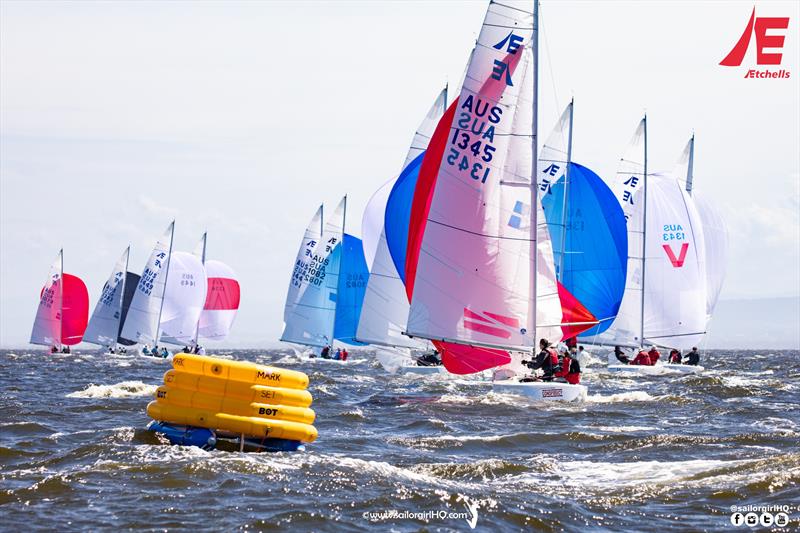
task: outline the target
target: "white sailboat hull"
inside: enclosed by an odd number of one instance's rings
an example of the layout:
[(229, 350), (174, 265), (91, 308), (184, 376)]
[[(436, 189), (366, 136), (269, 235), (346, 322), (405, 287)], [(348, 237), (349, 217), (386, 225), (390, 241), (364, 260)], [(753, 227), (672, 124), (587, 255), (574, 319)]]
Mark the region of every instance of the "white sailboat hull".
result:
[(698, 374), (704, 372), (704, 367), (700, 366), (696, 366), (679, 364), (658, 364), (653, 366), (639, 365), (632, 365), (616, 364), (607, 366), (609, 371), (632, 376), (647, 376), (669, 374), (679, 373), (688, 374)]
[(587, 387), (583, 385), (575, 385), (566, 383), (554, 382), (543, 382), (539, 381), (531, 382), (521, 382), (516, 379), (493, 382), (493, 390), (496, 392), (525, 396), (535, 400), (550, 401), (583, 401), (587, 398), (588, 391)]

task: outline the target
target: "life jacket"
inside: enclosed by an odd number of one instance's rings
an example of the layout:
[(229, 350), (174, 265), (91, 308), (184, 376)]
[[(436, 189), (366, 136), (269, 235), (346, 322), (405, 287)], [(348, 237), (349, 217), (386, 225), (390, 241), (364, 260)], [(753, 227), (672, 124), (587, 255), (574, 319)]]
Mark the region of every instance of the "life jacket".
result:
[(559, 364), (558, 355), (555, 349), (551, 348), (547, 348), (547, 351), (550, 356), (550, 362), (553, 369), (557, 368)]
[(660, 357), (660, 353), (659, 351), (655, 349), (651, 349), (648, 353), (648, 355), (650, 359), (651, 365), (655, 365), (657, 361), (658, 361)]
[(648, 354), (644, 351), (640, 351), (635, 358), (630, 364), (635, 365), (652, 366), (652, 363)]

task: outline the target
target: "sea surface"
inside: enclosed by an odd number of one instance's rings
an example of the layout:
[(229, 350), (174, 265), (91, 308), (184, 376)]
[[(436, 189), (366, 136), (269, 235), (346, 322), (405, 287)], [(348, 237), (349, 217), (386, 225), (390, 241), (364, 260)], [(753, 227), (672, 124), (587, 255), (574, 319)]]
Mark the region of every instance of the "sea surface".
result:
[[(633, 378), (608, 374), (599, 362), (586, 368), (584, 383), (590, 387), (588, 401), (575, 404), (539, 403), (516, 396), (492, 393), (490, 386), (385, 373), (369, 351), (350, 354), (355, 363), (308, 362), (282, 351), (247, 350), (222, 352), (225, 356), (301, 370), (309, 373), (320, 438), (301, 453), (237, 453), (165, 445), (147, 430), (146, 407), (169, 364), (139, 357), (112, 357), (80, 350), (78, 354), (53, 356), (41, 351), (0, 351), (0, 530), (156, 530), (471, 531), (467, 518), (477, 515), (476, 531), (747, 531), (751, 528), (731, 525), (731, 505), (800, 505), (800, 354), (796, 351), (710, 351), (703, 355), (706, 374)], [(799, 510), (793, 510), (789, 530), (798, 531)]]

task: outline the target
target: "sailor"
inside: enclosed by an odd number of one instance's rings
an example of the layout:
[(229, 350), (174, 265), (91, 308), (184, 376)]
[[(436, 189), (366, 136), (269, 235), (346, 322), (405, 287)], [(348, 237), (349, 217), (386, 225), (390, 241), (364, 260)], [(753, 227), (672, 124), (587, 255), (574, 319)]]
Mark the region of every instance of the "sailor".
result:
[(51, 349), (51, 353), (58, 353), (58, 349), (54, 344)]
[(442, 365), (441, 357), (437, 349), (431, 353), (427, 353), (417, 358), (417, 366), (438, 366)]
[(200, 355), (206, 355), (206, 351), (204, 347), (199, 345), (197, 347), (197, 354)]
[(682, 360), (682, 355), (680, 351), (676, 349), (673, 348), (670, 352), (669, 357), (669, 363), (676, 364), (681, 364)]
[(321, 350), (321, 355), (320, 353), (321, 358), (326, 359), (330, 359), (330, 347), (331, 346), (327, 345)]
[(579, 384), (581, 371), (579, 362), (577, 356), (577, 349), (573, 346), (565, 355), (562, 362), (561, 369), (554, 374), (556, 378), (563, 378), (567, 383), (574, 384)]
[(623, 364), (630, 364), (630, 360), (624, 352), (620, 347), (621, 346), (615, 346), (614, 353), (614, 354), (619, 362)]
[(167, 358), (169, 355), (169, 353), (166, 347), (163, 347), (161, 353), (161, 357), (163, 358)]
[(153, 348), (151, 350), (149, 355), (154, 356), (154, 357), (159, 356), (159, 349), (156, 343)]
[(697, 347), (692, 347), (692, 349), (686, 356), (686, 361), (684, 364), (695, 366), (699, 365), (700, 356), (697, 350)]
[(339, 348), (338, 347), (333, 357), (333, 360), (341, 360), (341, 349)]
[(650, 359), (651, 365), (655, 365), (659, 359), (660, 357), (660, 353), (657, 349), (655, 345), (652, 345), (650, 350), (648, 353), (648, 355)]
[(541, 369), (543, 372), (541, 379), (544, 381), (551, 381), (554, 373), (558, 365), (558, 355), (555, 349), (551, 347), (550, 343), (547, 339), (541, 338), (539, 345), (541, 350), (534, 360), (521, 362), (533, 370)]
[(577, 347), (577, 340), (575, 336), (571, 336), (573, 337), (568, 338), (564, 341), (568, 349), (570, 349), (574, 347)]
[(192, 353), (192, 349), (188, 346), (184, 346), (182, 349), (182, 353), (186, 353), (188, 354)]
[(347, 348), (343, 348), (341, 352), (341, 359), (342, 361), (346, 361), (349, 355), (346, 349)]
[(652, 366), (652, 363), (649, 356), (647, 352), (642, 349), (637, 354), (633, 361), (629, 364), (633, 365)]
[(577, 357), (578, 361), (583, 361), (584, 353), (584, 348), (581, 344), (581, 346), (578, 346), (578, 348)]

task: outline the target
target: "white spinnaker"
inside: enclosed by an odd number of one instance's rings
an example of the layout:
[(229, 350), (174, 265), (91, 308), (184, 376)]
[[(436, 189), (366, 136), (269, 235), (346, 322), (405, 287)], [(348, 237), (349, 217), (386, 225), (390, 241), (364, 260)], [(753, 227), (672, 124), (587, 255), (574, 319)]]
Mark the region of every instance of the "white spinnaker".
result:
[(361, 229), (363, 250), (368, 270), (372, 271), (373, 263), (379, 247), (382, 237), (385, 241), (384, 226), (384, 219), (387, 201), (394, 185), (396, 181), (395, 177), (382, 185), (372, 196), (366, 205), (362, 219)]
[(430, 140), (442, 115), (445, 112), (448, 90), (446, 86), (439, 94), (429, 110), (426, 116), (418, 127), (412, 140), (411, 145), (401, 168), (404, 169), (425, 150), (427, 150)]
[(102, 290), (100, 297), (96, 305), (83, 337), (83, 341), (103, 346), (112, 346), (116, 344), (119, 332), (119, 323), (121, 318), (122, 304), (130, 247), (128, 247), (116, 263)]
[(61, 281), (63, 276), (63, 250), (61, 250), (50, 268), (47, 281), (42, 291), (30, 339), (31, 344), (51, 346), (58, 346), (61, 342), (61, 316), (63, 296), (63, 285)]
[(729, 241), (727, 226), (720, 213), (712, 202), (701, 191), (695, 190), (691, 194), (702, 223), (706, 255), (706, 290), (707, 294), (706, 307), (707, 320), (710, 321), (725, 279)]
[(156, 244), (150, 256), (134, 293), (122, 330), (121, 337), (136, 342), (144, 344), (154, 344), (157, 332), (165, 288), (165, 276), (167, 272), (174, 230), (174, 220)]
[(160, 324), (160, 341), (178, 345), (190, 343), (195, 340), (198, 322), (205, 303), (208, 283), (205, 269), (202, 262), (196, 255), (186, 252), (173, 252), (170, 257), (169, 266)]
[(697, 345), (705, 333), (706, 319), (706, 251), (701, 219), (691, 198), (680, 181), (671, 175), (652, 174), (648, 176), (647, 207), (647, 237), (644, 318), (645, 342), (684, 350)]
[(627, 220), (628, 250), (627, 275), (624, 295), (617, 315), (611, 326), (604, 333), (591, 338), (593, 342), (610, 345), (639, 346), (643, 342), (641, 338), (642, 326), (642, 280), (644, 252), (643, 206), (644, 198), (643, 194), (645, 155), (645, 132), (646, 122), (644, 118), (639, 124), (633, 137), (624, 155), (621, 159), (615, 177), (608, 184), (620, 203)]
[[(214, 300), (213, 292), (210, 299), (207, 294), (206, 305), (200, 316), (198, 333), (200, 338), (211, 340), (224, 340), (229, 334), (236, 316), (238, 309), (221, 309), (216, 306), (207, 309), (209, 299)], [(229, 290), (231, 284), (230, 280), (236, 281), (238, 296), (238, 277), (231, 267), (221, 262), (214, 260), (206, 260), (205, 266), (209, 290)], [(223, 278), (227, 281), (222, 284), (216, 284), (211, 280)]]
[(338, 283), (339, 259), (340, 251), (333, 253), (342, 239), (344, 218), (345, 200), (342, 200), (323, 231), (321, 227), (322, 221), (322, 207), (320, 207), (307, 228), (296, 258), (285, 306), (284, 315), (284, 329), (281, 337), (282, 341), (320, 347), (331, 343), (335, 316), (336, 281)]
[(531, 273), (534, 262), (530, 252), (536, 237), (530, 226), (532, 176), (533, 62), (531, 43), (533, 24), (533, 2), (490, 3), (456, 106), (429, 211), (418, 259), (408, 326), (410, 335), (476, 345), (526, 349), (535, 343), (535, 318), (531, 312)]
[[(405, 287), (397, 271), (391, 256), (387, 242), (384, 222), (387, 201), (396, 181), (396, 177), (383, 185), (370, 201), (364, 215), (362, 226), (362, 231), (365, 253), (370, 245), (368, 235), (379, 234), (374, 253), (367, 261), (370, 268), (370, 273), (358, 326), (357, 337), (360, 342), (379, 345), (426, 349), (429, 343), (422, 339), (413, 339), (403, 334), (407, 328), (409, 305)], [(428, 143), (438, 122), (445, 111), (447, 87), (438, 96), (417, 130), (404, 163), (403, 169), (428, 147)]]
[[(541, 199), (550, 192), (550, 187), (563, 177), (566, 171), (568, 158), (569, 131), (572, 115), (573, 105), (571, 102), (565, 109), (546, 140), (539, 154), (538, 173), (537, 182)], [(541, 218), (537, 222), (541, 224)]]

